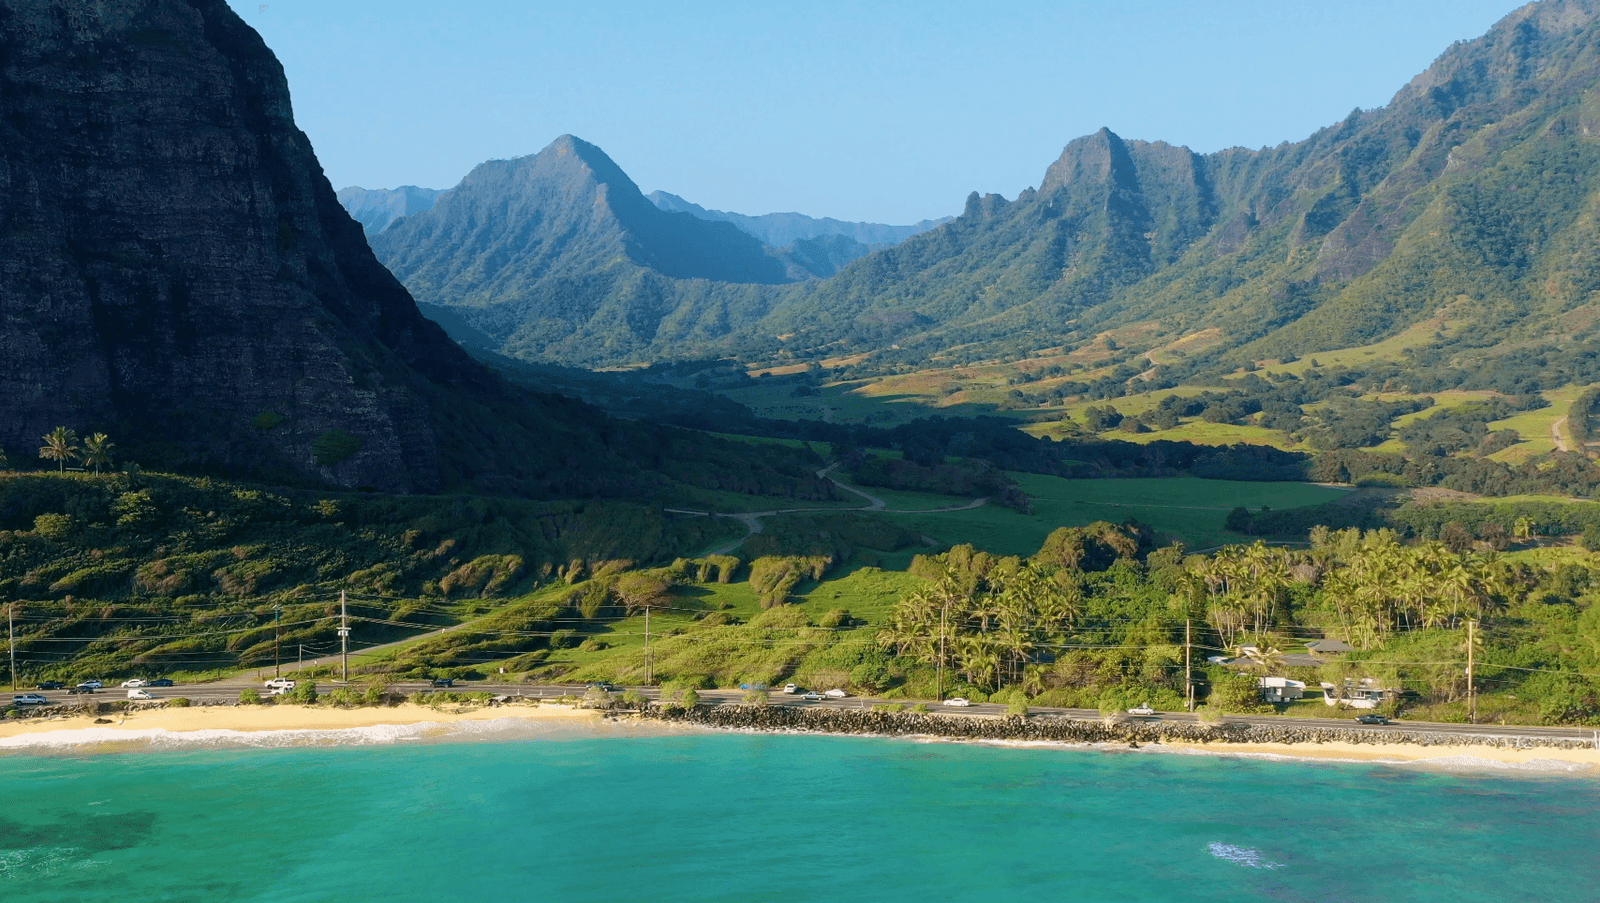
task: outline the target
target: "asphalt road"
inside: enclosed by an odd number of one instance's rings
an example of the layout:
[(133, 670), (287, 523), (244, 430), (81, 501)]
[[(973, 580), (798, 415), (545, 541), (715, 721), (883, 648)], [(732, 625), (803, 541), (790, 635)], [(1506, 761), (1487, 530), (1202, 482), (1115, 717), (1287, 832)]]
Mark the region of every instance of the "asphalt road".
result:
[[(1398, 720), (1389, 725), (1358, 725), (1352, 716), (1333, 718), (1305, 718), (1270, 715), (1228, 715), (1226, 722), (1284, 727), (1299, 726), (1369, 730), (1376, 733), (1398, 731), (1480, 736), (1594, 739), (1600, 748), (1600, 731), (1544, 726), (1451, 724)], [(247, 687), (265, 694), (264, 679), (238, 678), (164, 688), (146, 688), (156, 701), (181, 697), (196, 701), (236, 700)], [(583, 696), (586, 687), (579, 685), (499, 683), (491, 681), (457, 682), (454, 692), (482, 691), (505, 695), (552, 699), (566, 695)], [(851, 709), (864, 709), (887, 703), (907, 704), (905, 700), (853, 697), (810, 702), (774, 689), (768, 691), (770, 705)], [(75, 701), (125, 701), (128, 690), (111, 685), (90, 696), (70, 695), (65, 691), (41, 691), (22, 688), (17, 693), (35, 692), (45, 696), (51, 704), (68, 704)], [(952, 707), (928, 701), (928, 711), (946, 715), (976, 717), (995, 717), (1007, 714), (1004, 705), (975, 703), (967, 707)], [(1079, 720), (1099, 720), (1103, 717), (1097, 710), (1031, 707), (1030, 718), (1067, 718)], [(1198, 717), (1188, 712), (1162, 712), (1147, 716), (1116, 714), (1118, 720), (1156, 722), (1196, 722)], [(746, 690), (699, 690), (703, 704), (735, 704), (744, 700)], [(434, 689), (427, 681), (402, 681), (389, 684), (391, 691), (406, 694)], [(325, 693), (344, 685), (339, 681), (318, 680), (318, 691)], [(648, 699), (658, 699), (659, 690), (653, 687), (632, 687)]]

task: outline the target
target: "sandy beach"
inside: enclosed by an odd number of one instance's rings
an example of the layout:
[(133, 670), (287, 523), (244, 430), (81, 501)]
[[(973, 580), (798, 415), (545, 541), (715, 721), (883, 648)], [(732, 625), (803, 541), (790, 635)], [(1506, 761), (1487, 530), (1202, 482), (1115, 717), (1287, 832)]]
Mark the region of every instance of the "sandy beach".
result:
[(1413, 744), (1362, 744), (1338, 742), (1283, 744), (1255, 743), (1190, 743), (1168, 740), (1162, 746), (1209, 754), (1269, 755), (1314, 760), (1413, 762), (1438, 762), (1446, 764), (1460, 764), (1473, 759), (1509, 765), (1535, 766), (1541, 763), (1560, 763), (1570, 766), (1587, 766), (1586, 770), (1600, 774), (1600, 750), (1592, 748), (1570, 749), (1547, 747), (1515, 749), (1478, 745), (1425, 746)]
[(121, 731), (164, 730), (170, 732), (225, 730), (245, 732), (316, 730), (341, 730), (379, 726), (497, 720), (510, 718), (527, 719), (599, 720), (597, 712), (560, 705), (511, 705), (491, 707), (431, 707), (407, 703), (399, 706), (343, 709), (294, 705), (253, 706), (203, 706), (151, 709), (101, 716), (110, 722), (97, 724), (93, 714), (0, 722), (0, 740), (31, 734), (94, 729)]

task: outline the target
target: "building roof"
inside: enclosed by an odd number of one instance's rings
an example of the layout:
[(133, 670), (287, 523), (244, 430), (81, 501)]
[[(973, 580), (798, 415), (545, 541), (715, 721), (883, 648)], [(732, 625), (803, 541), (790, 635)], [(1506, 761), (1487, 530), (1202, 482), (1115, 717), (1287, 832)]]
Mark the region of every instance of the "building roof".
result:
[(1352, 646), (1340, 640), (1334, 639), (1323, 639), (1307, 645), (1308, 650), (1319, 653), (1349, 652), (1354, 650)]

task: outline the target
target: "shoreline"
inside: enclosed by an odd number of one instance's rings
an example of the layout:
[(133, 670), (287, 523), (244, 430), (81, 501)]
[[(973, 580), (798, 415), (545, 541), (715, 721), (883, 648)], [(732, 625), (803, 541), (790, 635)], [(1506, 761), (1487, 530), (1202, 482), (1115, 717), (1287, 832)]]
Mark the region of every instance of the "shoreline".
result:
[(386, 707), (330, 708), (292, 705), (258, 706), (228, 705), (141, 709), (108, 717), (83, 714), (0, 722), (0, 752), (104, 744), (161, 735), (176, 741), (214, 739), (220, 731), (245, 736), (278, 732), (309, 733), (340, 746), (338, 733), (386, 728), (400, 732), (423, 725), (458, 726), (504, 720), (589, 727), (630, 724), (694, 730), (896, 738), (1007, 745), (1011, 744), (1184, 755), (1259, 757), (1314, 762), (1435, 765), (1460, 768), (1494, 765), (1551, 773), (1600, 775), (1600, 750), (1590, 746), (1469, 742), (1477, 738), (1452, 736), (1439, 743), (1395, 742), (1384, 736), (1307, 738), (1286, 743), (1249, 735), (1179, 736), (1176, 732), (1144, 729), (1124, 730), (1099, 722), (1019, 722), (1007, 719), (973, 719), (903, 713), (799, 712), (773, 707), (715, 706), (691, 712), (655, 710), (644, 714), (611, 712), (555, 704), (435, 707), (407, 703)]
[(556, 704), (528, 705), (432, 707), (409, 703), (382, 707), (332, 708), (283, 704), (267, 706), (215, 705), (178, 708), (150, 708), (104, 715), (83, 714), (0, 722), (0, 741), (51, 734), (81, 734), (88, 743), (91, 737), (113, 739), (118, 734), (146, 734), (155, 730), (176, 734), (223, 731), (245, 734), (285, 731), (345, 731), (379, 727), (402, 727), (426, 724), (457, 724), (508, 719), (575, 722), (599, 721), (600, 712)]

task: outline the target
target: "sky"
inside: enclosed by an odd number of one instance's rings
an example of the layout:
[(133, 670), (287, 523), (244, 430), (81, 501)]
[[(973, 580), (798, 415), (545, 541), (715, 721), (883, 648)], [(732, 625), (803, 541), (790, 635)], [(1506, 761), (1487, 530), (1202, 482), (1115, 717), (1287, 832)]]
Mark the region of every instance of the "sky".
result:
[(1168, 141), (1203, 152), (1300, 140), (1358, 108), (1380, 107), (1454, 41), (1475, 38), (1520, 4), (1507, 0), (1021, 0), (987, 3), (934, 0), (787, 0), (783, 3), (502, 0), (228, 0), (280, 58), (289, 80), (297, 123), (307, 133), (333, 186), (450, 188), (479, 162), (533, 154), (564, 133), (603, 148), (645, 192), (664, 189), (706, 207), (754, 215), (791, 211), (855, 221), (901, 224), (959, 213), (970, 190), (1013, 197), (1039, 180), (1067, 142), (1105, 126), (1125, 138)]

